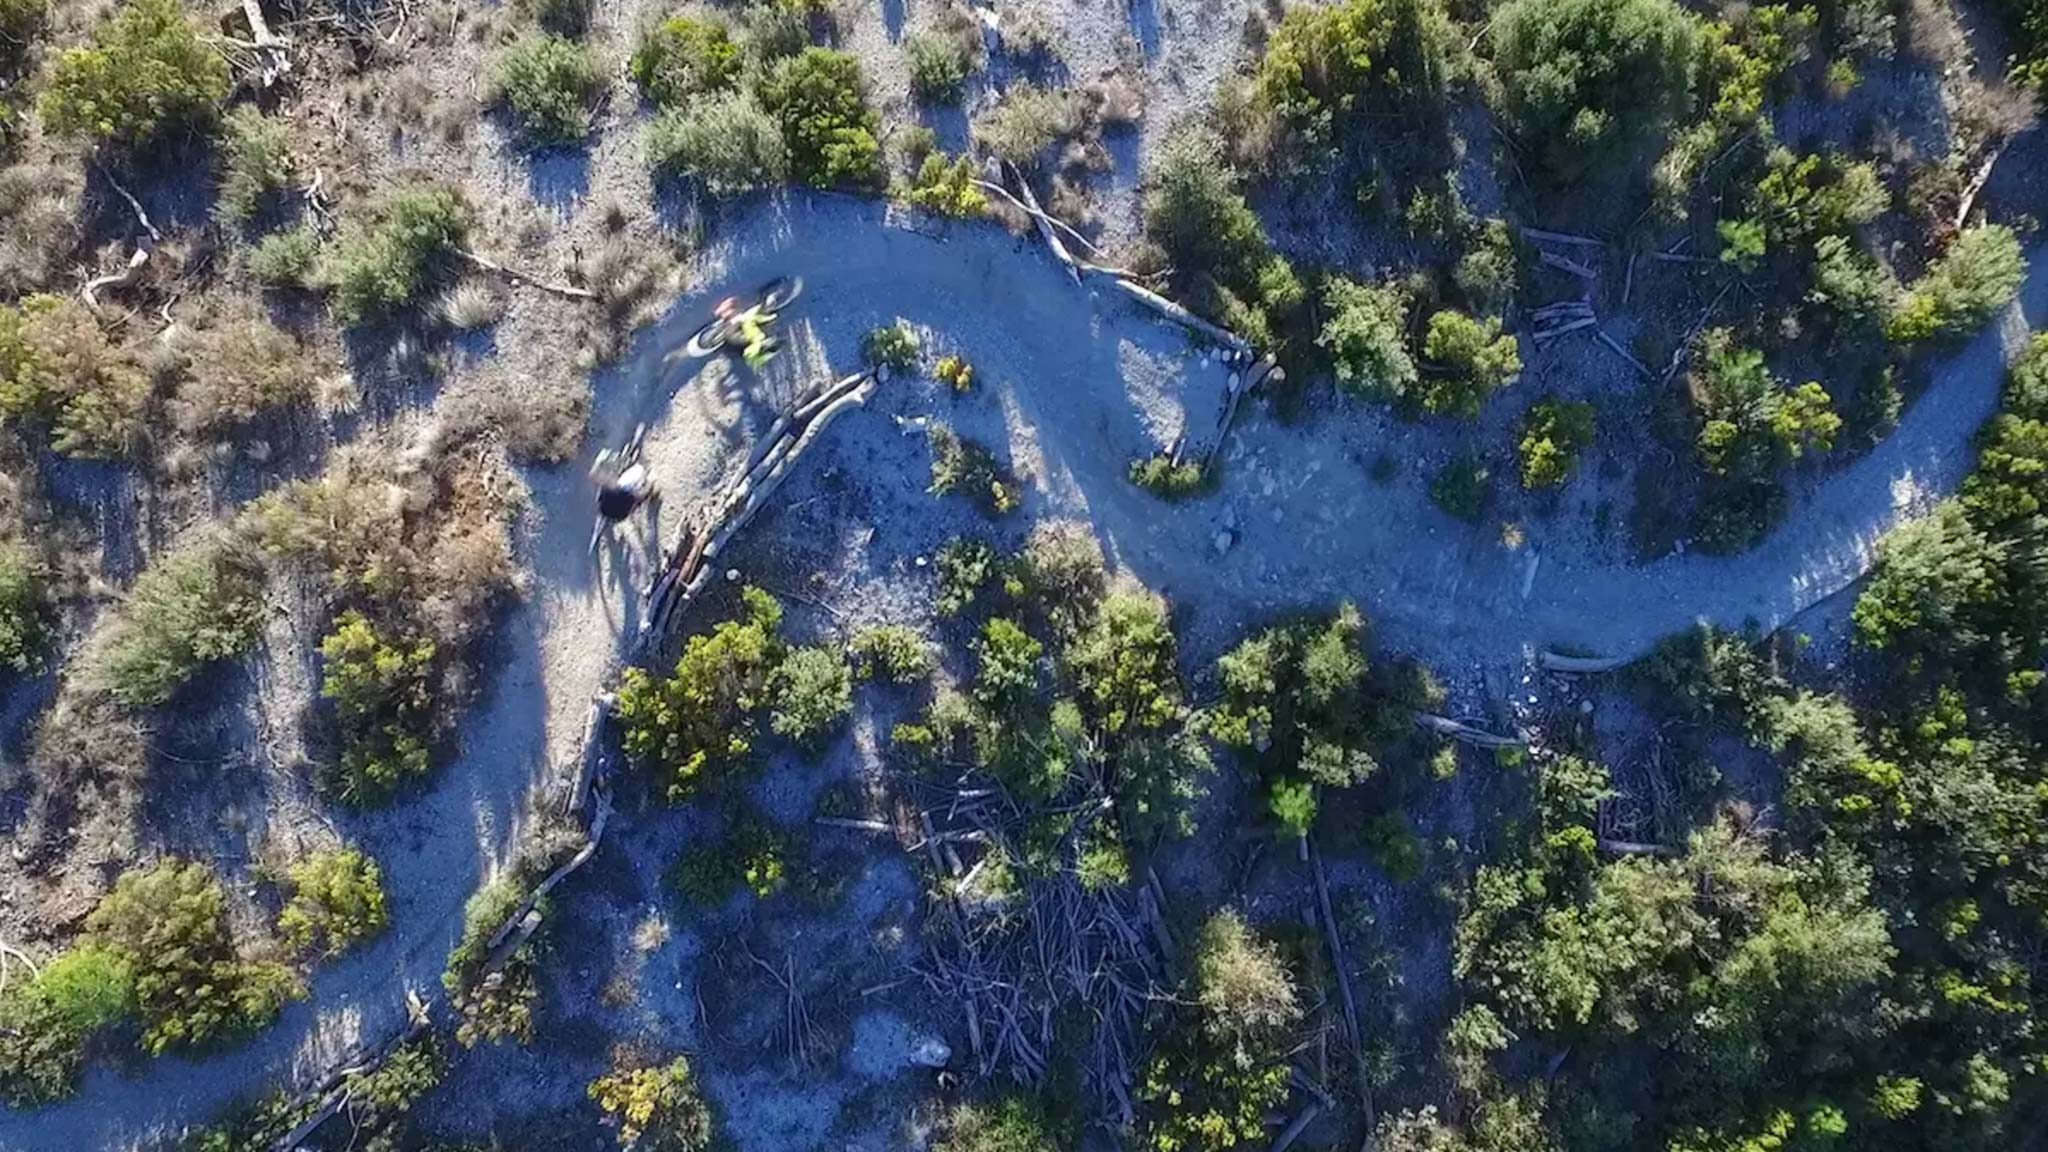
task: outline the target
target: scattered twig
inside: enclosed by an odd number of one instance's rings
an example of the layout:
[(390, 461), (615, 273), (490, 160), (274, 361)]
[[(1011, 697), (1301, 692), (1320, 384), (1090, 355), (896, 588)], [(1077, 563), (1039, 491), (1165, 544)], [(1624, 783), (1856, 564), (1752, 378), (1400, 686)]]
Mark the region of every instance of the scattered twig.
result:
[(1655, 380), (1656, 376), (1652, 371), (1604, 330), (1596, 330), (1596, 338), (1631, 365), (1645, 380)]
[(499, 274), (531, 287), (573, 299), (593, 300), (597, 297), (594, 292), (584, 288), (547, 281), (489, 259), (466, 249), (456, 248), (454, 254), (477, 267)]
[(1521, 230), (1524, 236), (1539, 241), (1595, 248), (1603, 248), (1607, 246), (1605, 241), (1581, 235), (1523, 227)]
[(1519, 737), (1499, 735), (1482, 730), (1459, 721), (1427, 713), (1417, 712), (1414, 720), (1420, 728), (1478, 747), (1489, 748), (1524, 747), (1527, 742)]
[(1621, 667), (1630, 662), (1629, 657), (1593, 657), (1575, 656), (1544, 650), (1537, 654), (1538, 665), (1547, 670), (1570, 674), (1592, 674), (1610, 671)]

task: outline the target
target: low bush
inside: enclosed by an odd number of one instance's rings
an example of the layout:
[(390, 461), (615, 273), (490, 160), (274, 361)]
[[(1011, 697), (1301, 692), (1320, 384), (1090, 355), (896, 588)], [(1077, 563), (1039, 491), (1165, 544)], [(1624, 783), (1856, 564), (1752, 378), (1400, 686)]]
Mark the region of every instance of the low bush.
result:
[(991, 452), (979, 442), (960, 435), (944, 424), (933, 423), (927, 435), (933, 452), (931, 493), (938, 495), (958, 493), (968, 496), (987, 516), (1002, 516), (1014, 511), (1021, 504), (1021, 485), (997, 461)]
[(964, 97), (966, 80), (978, 67), (981, 42), (977, 29), (970, 24), (963, 34), (953, 30), (916, 32), (905, 38), (903, 47), (908, 61), (912, 95), (921, 104), (956, 104)]
[(74, 300), (38, 294), (22, 301), (18, 308), (0, 305), (0, 420), (49, 436), (51, 446), (63, 454), (88, 458), (113, 458), (129, 453), (143, 433), (152, 387), (149, 377), (130, 352), (111, 343), (92, 311)]
[(1258, 98), (1285, 125), (1296, 153), (1321, 154), (1332, 150), (1353, 132), (1357, 117), (1438, 111), (1450, 76), (1453, 28), (1439, 0), (1346, 0), (1340, 4), (1289, 7), (1268, 42), (1255, 79)]
[(1165, 731), (1182, 718), (1183, 710), (1175, 641), (1165, 600), (1149, 591), (1124, 587), (1104, 597), (1088, 626), (1074, 637), (1065, 654), (1081, 705), (1098, 732), (1112, 739)]
[(1400, 288), (1369, 285), (1335, 276), (1325, 286), (1324, 303), (1327, 316), (1316, 342), (1328, 352), (1339, 384), (1349, 391), (1393, 401), (1414, 399), (1421, 377), (1407, 346), (1406, 331), (1409, 301)]
[(993, 549), (983, 541), (957, 536), (942, 546), (935, 556), (934, 565), (937, 578), (937, 594), (935, 609), (941, 617), (955, 616), (966, 610), (998, 575), (999, 559)]
[(1468, 522), (1477, 522), (1483, 512), (1491, 491), (1491, 472), (1474, 457), (1461, 457), (1445, 467), (1431, 484), (1430, 493), (1432, 500), (1448, 514)]
[(1061, 635), (1073, 635), (1092, 618), (1108, 590), (1107, 558), (1091, 524), (1075, 520), (1044, 520), (1034, 526), (1015, 565), (1019, 593), (1027, 594)]
[(997, 617), (986, 622), (973, 646), (978, 663), (973, 692), (975, 702), (997, 716), (1014, 714), (1035, 697), (1040, 683), (1039, 663), (1044, 654), (1044, 646), (1013, 620)]
[(797, 648), (785, 656), (770, 679), (771, 725), (776, 734), (813, 751), (822, 745), (845, 719), (852, 709), (852, 672), (844, 655), (837, 650), (821, 647)]
[(230, 87), (225, 59), (202, 39), (180, 0), (132, 0), (94, 27), (88, 44), (61, 51), (50, 64), (38, 107), (43, 124), (52, 134), (127, 147), (145, 148), (177, 129), (209, 126)]
[(1672, 0), (1512, 0), (1495, 11), (1489, 27), (1508, 122), (1523, 144), (1542, 158), (1553, 177), (1572, 178), (1664, 128), (1687, 110), (1702, 39), (1697, 20)]
[(663, 110), (648, 127), (645, 142), (646, 160), (658, 175), (692, 180), (714, 197), (734, 196), (787, 181), (791, 162), (780, 125), (750, 93), (725, 92), (694, 99), (682, 107)]
[(862, 357), (870, 367), (886, 367), (900, 371), (906, 371), (915, 367), (921, 354), (921, 343), (916, 333), (901, 322), (871, 330), (862, 338)]
[[(449, 957), (441, 980), (459, 1017), (456, 1038), (464, 1047), (507, 1039), (529, 1040), (532, 1033), (532, 1006), (539, 994), (530, 954), (537, 947), (532, 937), (499, 968), (495, 980), (485, 980), (483, 969), (491, 954), (490, 939), (509, 920), (530, 893), (529, 880), (516, 869), (499, 876), (480, 888), (465, 904), (463, 932)], [(547, 905), (544, 898), (535, 905), (545, 924)]]
[(885, 625), (866, 629), (855, 635), (850, 645), (855, 669), (863, 680), (883, 679), (899, 685), (918, 683), (928, 678), (935, 667), (934, 655), (919, 632), (903, 625)]
[(992, 1105), (964, 1104), (956, 1106), (945, 1118), (942, 1136), (932, 1145), (932, 1152), (1060, 1152), (1072, 1144), (1056, 1138), (1055, 1131), (1037, 1102), (1027, 1097), (1014, 1095), (1005, 1097)]
[(144, 1026), (142, 1045), (153, 1054), (176, 1048), (196, 1048), (242, 1036), (270, 1022), (286, 1001), (302, 993), (293, 975), (280, 964), (243, 960), (230, 934), (223, 889), (211, 869), (199, 863), (168, 860), (150, 868), (124, 873), (87, 919), (88, 938), (122, 958), (132, 969), (135, 1003)]
[(589, 133), (593, 106), (603, 87), (603, 78), (591, 50), (570, 40), (547, 34), (527, 34), (517, 39), (498, 54), (493, 65), (492, 87), (496, 98), (506, 104), (526, 141), (543, 147), (573, 143)]
[(278, 932), (288, 945), (301, 952), (315, 951), (324, 956), (334, 956), (383, 931), (388, 922), (381, 871), (375, 860), (354, 848), (314, 852), (289, 866), (286, 874), (290, 895), (278, 917)]
[(1448, 309), (1431, 315), (1422, 352), (1430, 369), (1420, 381), (1420, 402), (1428, 412), (1476, 419), (1484, 402), (1498, 389), (1512, 382), (1522, 369), (1516, 337), (1502, 334), (1498, 318), (1477, 319)]
[(923, 158), (908, 198), (915, 205), (943, 216), (958, 218), (975, 218), (987, 213), (987, 195), (975, 184), (978, 174), (970, 157), (962, 155), (949, 160), (941, 153), (933, 153)]
[(324, 661), (322, 696), (333, 702), (340, 729), (341, 751), (332, 786), (345, 801), (360, 804), (378, 801), (407, 781), (426, 775), (434, 729), (432, 672), (436, 651), (433, 641), (409, 635), (400, 630), (377, 628), (362, 613), (351, 610), (338, 619), (319, 647)]
[(646, 29), (630, 62), (630, 73), (646, 99), (665, 109), (682, 109), (714, 93), (733, 87), (738, 80), (742, 64), (739, 48), (724, 25), (716, 21), (676, 15)]
[(768, 699), (769, 677), (781, 659), (780, 605), (766, 593), (751, 587), (742, 591), (743, 618), (720, 622), (709, 635), (691, 636), (672, 676), (663, 680), (637, 668), (628, 669), (617, 700), (625, 751), (643, 766), (660, 771), (667, 779), (667, 792), (672, 802), (683, 802), (722, 772), (743, 761), (750, 752), (757, 727), (755, 713)]
[(1069, 90), (1022, 86), (1010, 90), (996, 106), (975, 118), (973, 136), (996, 157), (1022, 168), (1034, 169), (1053, 144), (1079, 131), (1083, 124), (1083, 106), (1076, 94)]
[(166, 703), (176, 691), (208, 665), (241, 654), (254, 645), (261, 631), (261, 569), (226, 542), (210, 539), (175, 550), (142, 572), (88, 655), (88, 680), (131, 708), (152, 708)]
[(764, 107), (779, 118), (790, 154), (792, 175), (802, 182), (819, 187), (845, 186), (868, 187), (878, 183), (881, 173), (878, 117), (868, 103), (865, 83), (856, 57), (827, 48), (809, 47), (797, 55), (776, 61), (759, 83), (758, 92)]
[(26, 980), (16, 980), (0, 993), (0, 1101), (14, 1108), (34, 1108), (74, 1093), (83, 1065), (86, 1047), (93, 1038), (133, 1013), (135, 995), (133, 966), (123, 954), (90, 942), (57, 955)]
[(315, 365), (296, 337), (272, 324), (260, 309), (248, 303), (234, 303), (192, 334), (179, 348), (185, 366), (171, 408), (174, 420), (187, 435), (215, 435), (233, 431), (279, 411), (311, 402)]
[(1234, 910), (1214, 914), (1198, 932), (1193, 958), (1192, 1012), (1156, 1051), (1141, 1080), (1143, 1146), (1153, 1152), (1176, 1152), (1251, 1144), (1263, 1139), (1265, 1115), (1283, 1102), (1289, 1090), (1285, 1055), (1291, 1032), (1302, 1017), (1300, 997), (1277, 949), (1257, 936)]
[(966, 393), (973, 388), (974, 370), (967, 361), (956, 355), (941, 357), (932, 371), (935, 378), (946, 383), (957, 393)]
[(689, 901), (701, 907), (714, 908), (722, 905), (734, 890), (743, 886), (761, 901), (780, 893), (788, 881), (790, 845), (774, 828), (751, 818), (738, 818), (721, 840), (684, 853), (670, 873), (670, 884)]
[(44, 565), (35, 553), (20, 541), (0, 540), (0, 668), (19, 674), (30, 673), (40, 666), (52, 623), (52, 610), (46, 586), (47, 574)]
[(1899, 288), (1888, 271), (1874, 258), (1861, 250), (1852, 238), (1841, 236), (1822, 236), (1815, 242), (1812, 284), (1805, 299), (1829, 319), (1838, 333), (1860, 332), (1885, 317)]
[[(47, 290), (68, 291), (73, 257), (83, 233), (85, 174), (80, 164), (27, 161), (0, 167), (0, 285), (13, 295)], [(5, 130), (0, 128), (0, 145), (4, 145)]]
[(1702, 461), (1711, 474), (1744, 482), (1764, 481), (1784, 462), (1800, 457), (1808, 450), (1829, 450), (1842, 422), (1825, 390), (1816, 382), (1789, 389), (1769, 371), (1760, 352), (1739, 346), (1730, 330), (1718, 327), (1703, 334), (1693, 357), (1688, 389), (1702, 427), (1697, 440)]
[(348, 219), (327, 258), (320, 277), (332, 286), (334, 311), (341, 323), (351, 326), (383, 318), (428, 296), (445, 274), (449, 253), (465, 239), (470, 212), (458, 192), (450, 186), (428, 183), (392, 189), (374, 203), (364, 217)]
[(315, 286), (319, 271), (321, 244), (317, 231), (307, 224), (267, 234), (248, 253), (248, 271), (258, 283), (275, 288), (310, 288)]
[(1564, 483), (1575, 467), (1580, 452), (1592, 443), (1595, 432), (1595, 409), (1590, 403), (1547, 400), (1530, 407), (1522, 422), (1518, 446), (1523, 487), (1532, 490), (1555, 487)]
[(249, 222), (269, 199), (288, 188), (293, 171), (287, 129), (281, 120), (264, 114), (252, 105), (241, 105), (229, 112), (223, 121), (217, 156), (215, 218), (232, 230)]
[(2026, 262), (2016, 235), (2003, 225), (1981, 225), (1963, 231), (1921, 279), (1906, 289), (1886, 323), (1885, 336), (1895, 344), (1910, 345), (1964, 335), (1976, 329), (2013, 299), (2025, 276)]
[(587, 32), (595, 0), (520, 0), (517, 7), (545, 30), (556, 35), (573, 38), (581, 37)]
[(611, 1123), (616, 1125), (619, 1146), (631, 1152), (707, 1152), (713, 1141), (713, 1118), (687, 1059), (680, 1057), (662, 1066), (615, 1065), (611, 1071), (590, 1083), (587, 1093)]
[(10, 79), (28, 56), (31, 42), (43, 32), (49, 17), (49, 0), (0, 0), (0, 75)]
[(1194, 461), (1175, 462), (1171, 454), (1162, 452), (1131, 462), (1128, 474), (1133, 483), (1164, 499), (1171, 500), (1187, 499), (1204, 493), (1212, 487), (1206, 470)]

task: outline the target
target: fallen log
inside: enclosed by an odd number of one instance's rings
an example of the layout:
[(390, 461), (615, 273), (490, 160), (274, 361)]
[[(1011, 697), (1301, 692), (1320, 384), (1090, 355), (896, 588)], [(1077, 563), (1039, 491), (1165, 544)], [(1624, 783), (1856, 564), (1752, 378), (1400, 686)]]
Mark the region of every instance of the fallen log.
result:
[(1521, 231), (1524, 236), (1539, 241), (1585, 247), (1603, 248), (1607, 245), (1605, 241), (1581, 235), (1557, 232), (1527, 227), (1522, 227)]
[(1668, 858), (1678, 857), (1682, 853), (1677, 848), (1660, 844), (1605, 839), (1601, 839), (1596, 842), (1599, 850), (1607, 854), (1630, 856), (1650, 856)]
[(1109, 282), (1141, 304), (1197, 332), (1237, 353), (1244, 354), (1252, 351), (1251, 344), (1225, 329), (1197, 315), (1183, 306), (1128, 280), (1118, 277), (1110, 277)]
[(1597, 281), (1598, 275), (1594, 270), (1584, 265), (1553, 253), (1546, 251), (1539, 253), (1539, 261), (1544, 265), (1589, 281)]
[(1078, 286), (1081, 282), (1081, 273), (1076, 260), (1067, 250), (1056, 232), (1048, 222), (1050, 218), (1040, 208), (1025, 176), (1014, 164), (1010, 168), (1018, 186), (1019, 195), (1032, 215), (1035, 225), (1049, 249), (1064, 267), (1072, 282)]
[(1655, 381), (1656, 375), (1631, 353), (1629, 352), (1604, 330), (1597, 330), (1595, 334), (1597, 339), (1635, 368), (1645, 379)]
[(1589, 657), (1568, 655), (1548, 650), (1538, 652), (1538, 665), (1547, 670), (1571, 674), (1593, 674), (1611, 671), (1630, 663), (1631, 657)]
[(1342, 1001), (1347, 1035), (1362, 1103), (1366, 1131), (1370, 1132), (1375, 1125), (1374, 1109), (1363, 1049), (1363, 1038), (1340, 929), (1335, 919), (1324, 867), (1312, 841), (1305, 838), (1323, 927)]
[(1319, 1115), (1323, 1107), (1318, 1101), (1310, 1101), (1280, 1133), (1271, 1146), (1270, 1152), (1284, 1152), (1296, 1142), (1302, 1133)]
[(1488, 748), (1525, 747), (1526, 741), (1518, 737), (1506, 736), (1490, 733), (1455, 720), (1431, 714), (1419, 712), (1415, 714), (1415, 724), (1424, 729), (1478, 747)]
[(457, 247), (451, 250), (456, 256), (478, 268), (493, 272), (528, 286), (572, 299), (592, 300), (596, 299), (595, 293), (585, 288), (546, 281), (527, 273), (496, 262), (469, 250)]

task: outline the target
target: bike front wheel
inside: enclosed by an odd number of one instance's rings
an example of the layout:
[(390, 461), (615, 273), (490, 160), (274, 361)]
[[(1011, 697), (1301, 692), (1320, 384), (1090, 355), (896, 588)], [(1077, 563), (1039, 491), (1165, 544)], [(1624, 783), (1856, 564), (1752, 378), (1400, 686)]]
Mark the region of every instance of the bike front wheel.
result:
[(758, 292), (760, 302), (759, 306), (764, 312), (774, 313), (785, 309), (801, 295), (804, 285), (800, 277), (787, 276), (773, 279), (762, 285)]

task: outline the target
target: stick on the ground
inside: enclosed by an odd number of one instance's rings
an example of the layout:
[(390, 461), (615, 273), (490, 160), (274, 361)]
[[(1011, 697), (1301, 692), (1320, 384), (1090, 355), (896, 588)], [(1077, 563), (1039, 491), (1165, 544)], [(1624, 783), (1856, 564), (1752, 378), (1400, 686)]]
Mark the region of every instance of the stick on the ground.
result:
[(1318, 905), (1344, 1010), (1347, 1036), (1351, 1050), (1364, 1113), (1365, 1128), (1369, 1134), (1376, 1123), (1370, 1083), (1365, 1066), (1363, 1038), (1341, 935), (1334, 914), (1322, 861), (1311, 839), (1308, 843), (1311, 870), (1314, 878)]
[(1596, 338), (1635, 368), (1646, 380), (1656, 380), (1655, 374), (1651, 370), (1607, 333), (1603, 330), (1596, 330)]
[(1524, 236), (1534, 240), (1562, 244), (1596, 248), (1606, 247), (1606, 242), (1586, 236), (1525, 227), (1521, 229)]
[(1629, 663), (1629, 657), (1595, 657), (1575, 656), (1545, 650), (1538, 652), (1538, 665), (1547, 670), (1570, 674), (1592, 674), (1610, 671)]
[(528, 286), (569, 298), (591, 300), (596, 299), (595, 292), (575, 286), (549, 282), (489, 259), (466, 249), (454, 248), (454, 254), (472, 265), (507, 277)]
[(1518, 737), (1494, 734), (1449, 718), (1418, 712), (1415, 716), (1416, 725), (1426, 730), (1479, 747), (1489, 748), (1522, 747), (1526, 745), (1526, 741)]
[(103, 167), (98, 170), (108, 184), (129, 206), (143, 229), (153, 241), (162, 242), (162, 235), (150, 219), (138, 199)]

